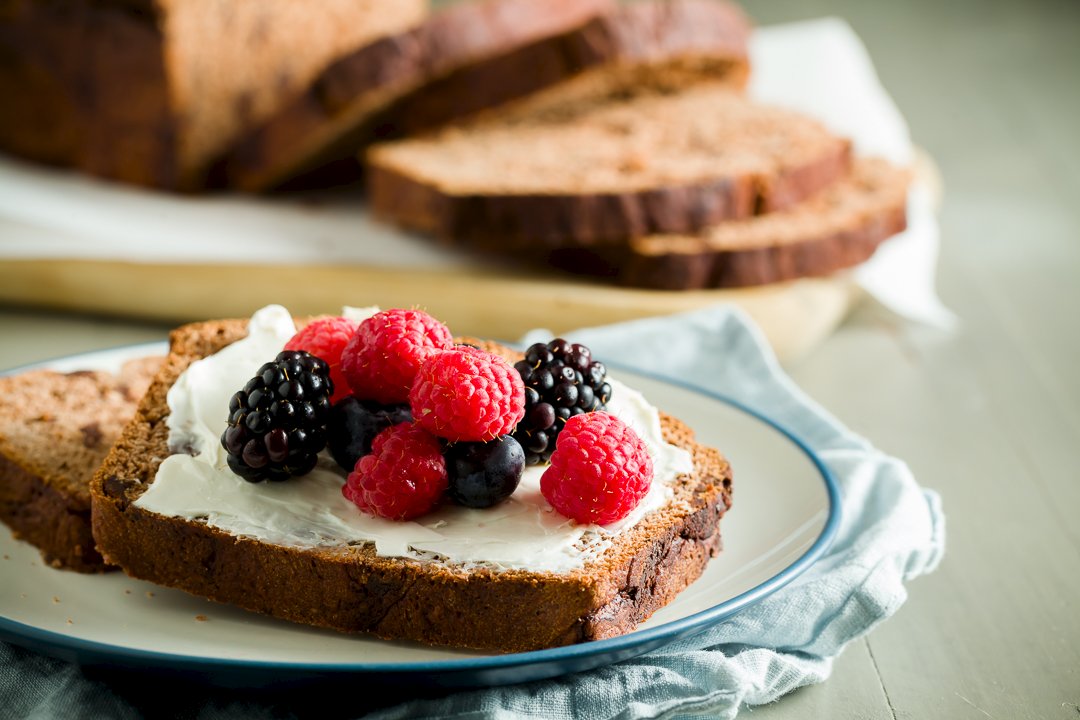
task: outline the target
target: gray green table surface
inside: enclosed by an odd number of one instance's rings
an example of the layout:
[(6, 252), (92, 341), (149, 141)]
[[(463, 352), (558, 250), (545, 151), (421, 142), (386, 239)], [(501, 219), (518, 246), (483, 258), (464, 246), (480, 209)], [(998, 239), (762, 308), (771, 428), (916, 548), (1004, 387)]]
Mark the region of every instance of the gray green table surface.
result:
[[(941, 491), (948, 519), (948, 551), (938, 572), (910, 584), (910, 599), (897, 615), (843, 652), (828, 683), (796, 691), (773, 705), (745, 710), (746, 718), (1080, 718), (1080, 270), (1080, 2), (1057, 1), (861, 2), (855, 0), (757, 1), (747, 7), (763, 23), (830, 15), (846, 17), (867, 44), (882, 78), (910, 122), (914, 139), (938, 161), (946, 180), (938, 290), (962, 321), (954, 333), (906, 325), (872, 306), (861, 307), (836, 334), (789, 369), (795, 380), (843, 421), (884, 450), (906, 460), (922, 483)], [(116, 320), (39, 313), (27, 308), (0, 307), (0, 368), (115, 345), (163, 338), (168, 328)]]

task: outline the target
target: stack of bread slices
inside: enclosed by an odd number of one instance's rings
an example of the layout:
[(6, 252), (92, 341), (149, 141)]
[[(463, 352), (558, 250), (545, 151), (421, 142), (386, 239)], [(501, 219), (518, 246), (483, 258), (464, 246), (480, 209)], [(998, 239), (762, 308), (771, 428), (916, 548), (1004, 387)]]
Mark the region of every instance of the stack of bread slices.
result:
[[(395, 2), (392, 12), (371, 2), (321, 4), (298, 13), (289, 0), (276, 0), (232, 19), (243, 33), (217, 45), (235, 47), (244, 61), (204, 57), (192, 49), (198, 32), (218, 19), (198, 15), (193, 4), (144, 0), (146, 14), (123, 14), (108, 2), (55, 23), (50, 4), (34, 0), (0, 22), (0, 50), (20, 61), (0, 66), (0, 84), (26, 100), (0, 122), (0, 148), (119, 179), (167, 187), (196, 188), (219, 182), (253, 192), (310, 184), (326, 168), (363, 167), (371, 206), (377, 215), (460, 248), (647, 288), (682, 289), (748, 286), (827, 274), (865, 261), (882, 241), (904, 229), (908, 173), (879, 159), (852, 157), (851, 143), (808, 116), (747, 100), (750, 25), (741, 9), (726, 0), (460, 0), (431, 12), (418, 0)], [(79, 86), (101, 101), (116, 91), (99, 67), (81, 69), (64, 59), (71, 53), (65, 34), (99, 40), (102, 63), (139, 65), (124, 89), (139, 102), (81, 104)], [(82, 25), (110, 29), (108, 34), (79, 32)]]
[(749, 100), (741, 91), (750, 69), (746, 49), (749, 26), (737, 8), (709, 0), (646, 1), (614, 9), (590, 23), (590, 32), (602, 27), (606, 60), (528, 96), (431, 132), (372, 146), (365, 152), (370, 203), (377, 215), (456, 246), (577, 273), (612, 278), (623, 285), (670, 290), (739, 287), (827, 275), (867, 260), (883, 241), (905, 229), (908, 173), (880, 158), (853, 158), (851, 143), (809, 117)]
[(623, 285), (674, 290), (749, 286), (830, 274), (869, 259), (881, 242), (905, 229), (908, 173), (879, 158), (853, 158), (851, 144), (808, 116), (748, 100), (742, 92), (750, 72), (747, 44), (751, 28), (740, 8), (722, 0), (645, 0), (619, 5), (600, 0), (536, 3), (525, 0), (475, 0), (453, 4), (413, 30), (364, 47), (332, 64), (303, 94), (242, 141), (224, 164), (234, 185), (260, 191), (361, 153), (371, 206), (377, 215), (457, 247), (575, 273), (612, 278)]

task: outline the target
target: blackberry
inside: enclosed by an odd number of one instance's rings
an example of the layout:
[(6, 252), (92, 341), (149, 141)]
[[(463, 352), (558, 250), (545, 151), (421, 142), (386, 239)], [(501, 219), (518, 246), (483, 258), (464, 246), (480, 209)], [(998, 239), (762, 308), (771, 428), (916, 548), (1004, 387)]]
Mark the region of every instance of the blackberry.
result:
[(515, 366), (525, 385), (526, 413), (513, 435), (524, 449), (527, 465), (533, 465), (548, 461), (555, 448), (557, 436), (568, 419), (576, 415), (603, 409), (611, 396), (612, 389), (606, 378), (606, 368), (603, 363), (593, 360), (588, 347), (557, 338), (547, 343), (536, 343), (527, 349), (523, 360), (517, 362)]
[(519, 484), (525, 465), (525, 456), (520, 444), (512, 436), (503, 436), (488, 442), (460, 442), (450, 445), (444, 453), (449, 484), (448, 494), (452, 501), (460, 505), (473, 508), (485, 508), (493, 506), (511, 495)]
[(335, 404), (331, 412), (327, 430), (327, 444), (335, 460), (348, 472), (352, 472), (360, 458), (370, 453), (373, 440), (382, 430), (402, 422), (411, 422), (413, 418), (408, 404), (390, 405), (382, 405), (373, 401), (365, 401), (351, 396)]
[(243, 389), (234, 394), (230, 401), (228, 426), (221, 438), (221, 443), (228, 453), (228, 466), (238, 475), (251, 482), (266, 480), (279, 481), (311, 472), (317, 461), (317, 455), (326, 445), (327, 423), (331, 412), (330, 396), (334, 390), (326, 362), (304, 351), (284, 351), (277, 355), (276, 359), (263, 365)]

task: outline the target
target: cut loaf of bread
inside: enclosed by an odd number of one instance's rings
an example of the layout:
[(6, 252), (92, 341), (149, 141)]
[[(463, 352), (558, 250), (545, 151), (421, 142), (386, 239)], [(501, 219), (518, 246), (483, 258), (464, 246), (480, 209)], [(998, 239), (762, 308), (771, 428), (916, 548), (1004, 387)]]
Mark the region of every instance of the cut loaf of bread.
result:
[(119, 375), (97, 371), (82, 371), (64, 374), (47, 370), (36, 370), (0, 378), (0, 517), (17, 537), (39, 547), (46, 562), (57, 567), (92, 573), (106, 568), (95, 548), (91, 533), (89, 480), (130, 418), (162, 359), (147, 358), (128, 362)]
[(447, 240), (485, 249), (529, 250), (625, 243), (627, 238), (663, 233), (693, 233), (709, 225), (789, 208), (843, 176), (849, 168), (851, 143), (828, 132), (819, 122), (792, 112), (751, 102), (719, 83), (701, 83), (679, 90), (661, 86), (609, 87), (599, 96), (585, 92), (566, 103), (555, 101), (510, 110), (505, 120), (495, 113), (468, 127), (448, 129), (436, 135), (376, 145), (367, 154), (370, 201), (376, 213), (410, 228), (429, 232)]
[(882, 159), (864, 158), (856, 160), (851, 173), (811, 198), (786, 210), (747, 219), (721, 223), (692, 235), (656, 235), (630, 239), (625, 245), (601, 248), (556, 250), (542, 259), (553, 266), (578, 274), (609, 276), (626, 286), (675, 290), (740, 287), (828, 275), (868, 260), (882, 242), (906, 229), (906, 210), (909, 173)]
[(627, 633), (697, 578), (720, 546), (719, 520), (731, 503), (731, 469), (719, 452), (694, 443), (692, 431), (674, 417), (662, 416), (666, 439), (691, 451), (696, 472), (674, 480), (674, 500), (619, 535), (609, 549), (577, 570), (560, 573), (502, 570), (376, 555), (371, 545), (304, 547), (279, 545), (229, 534), (203, 522), (151, 513), (134, 503), (155, 480), (157, 467), (168, 454), (167, 391), (189, 364), (245, 336), (246, 321), (222, 321), (186, 326), (173, 333), (169, 357), (130, 423), (92, 482), (94, 536), (104, 556), (133, 576), (288, 620), (350, 632), (367, 632), (384, 638), (499, 651), (527, 651)]
[(419, 21), (426, 12), (426, 0), (318, 0), (234, 0), (219, 3), (195, 0), (110, 0), (66, 2), (29, 0), (4, 3), (0, 16), (0, 96), (6, 99), (0, 118), (0, 150), (122, 181), (165, 188), (196, 189), (203, 184), (213, 162), (243, 133), (274, 112), (282, 102), (307, 85), (330, 61), (383, 35), (399, 32)]
[[(229, 184), (251, 191), (268, 189), (332, 162), (353, 157), (375, 130), (376, 118), (427, 83), (439, 80), (463, 68), (493, 63), (520, 46), (564, 32), (587, 21), (593, 15), (612, 8), (614, 0), (555, 0), (541, 3), (534, 0), (474, 0), (452, 4), (415, 27), (377, 40), (338, 59), (234, 148), (225, 163)], [(440, 99), (447, 111), (453, 112), (478, 95), (489, 94), (488, 103), (497, 102), (500, 94), (514, 92), (514, 84), (471, 88), (474, 95)], [(528, 85), (531, 74), (515, 79), (518, 85)]]
[(740, 88), (748, 76), (747, 40), (750, 26), (737, 6), (720, 0), (651, 0), (616, 7), (612, 0), (562, 0), (540, 3), (530, 0), (475, 0), (452, 5), (409, 32), (381, 39), (346, 56), (329, 66), (310, 86), (236, 146), (225, 166), (231, 183), (245, 190), (264, 190), (331, 163), (352, 157), (370, 141), (416, 134), (586, 75), (624, 73), (634, 66), (668, 67), (696, 77), (722, 78)]

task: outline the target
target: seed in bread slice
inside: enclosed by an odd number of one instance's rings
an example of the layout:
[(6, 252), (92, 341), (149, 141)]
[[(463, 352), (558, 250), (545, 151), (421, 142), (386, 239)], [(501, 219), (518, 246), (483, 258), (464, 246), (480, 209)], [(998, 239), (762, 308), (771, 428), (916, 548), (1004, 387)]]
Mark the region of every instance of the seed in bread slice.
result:
[(46, 562), (53, 566), (85, 572), (104, 571), (105, 564), (95, 548), (91, 533), (89, 480), (132, 415), (161, 358), (146, 358), (127, 363), (119, 375), (97, 371), (82, 371), (64, 374), (47, 370), (37, 370), (0, 378), (0, 517), (17, 537), (39, 547)]
[(217, 351), (247, 334), (244, 320), (191, 325), (174, 333), (169, 357), (132, 421), (92, 482), (94, 535), (104, 555), (130, 575), (283, 619), (350, 632), (364, 632), (391, 639), (501, 651), (524, 651), (608, 637), (628, 632), (697, 578), (720, 547), (719, 520), (731, 503), (731, 469), (718, 451), (696, 444), (691, 430), (670, 415), (661, 417), (665, 439), (691, 451), (696, 472), (673, 480), (674, 500), (621, 533), (604, 552), (577, 570), (560, 573), (494, 568), (376, 555), (370, 544), (299, 547), (233, 535), (201, 521), (163, 515), (141, 507), (137, 501), (155, 480), (158, 465), (168, 455), (167, 390), (191, 362)]
[(541, 259), (550, 265), (578, 274), (615, 277), (620, 284), (647, 288), (677, 290), (750, 286), (825, 275), (866, 262), (882, 242), (906, 229), (906, 208), (909, 173), (880, 158), (858, 158), (849, 176), (843, 178), (811, 198), (787, 210), (747, 219), (721, 223), (692, 235), (655, 235), (631, 239), (622, 247), (556, 250)]
[(850, 163), (850, 142), (831, 134), (819, 122), (786, 110), (750, 102), (721, 84), (703, 83), (676, 92), (631, 91), (628, 96), (586, 98), (567, 107), (545, 107), (533, 117), (515, 112), (507, 123), (493, 116), (465, 128), (449, 129), (433, 136), (376, 145), (367, 155), (370, 198), (375, 212), (404, 226), (477, 247), (495, 249), (576, 247), (625, 242), (626, 238), (661, 233), (692, 233), (708, 225), (788, 208), (845, 175)]
[[(374, 129), (377, 116), (432, 81), (444, 80), (455, 71), (494, 64), (516, 48), (562, 33), (587, 21), (592, 15), (612, 9), (614, 0), (477, 0), (450, 5), (416, 27), (363, 46), (332, 63), (306, 89), (236, 145), (224, 165), (231, 184), (249, 191), (265, 190), (335, 161), (352, 158)], [(465, 111), (465, 103), (481, 103), (481, 108), (524, 92), (538, 78), (531, 73), (497, 85), (487, 84), (455, 97), (433, 96), (407, 110), (415, 116), (410, 122), (417, 124), (425, 113), (442, 115), (445, 119)]]

